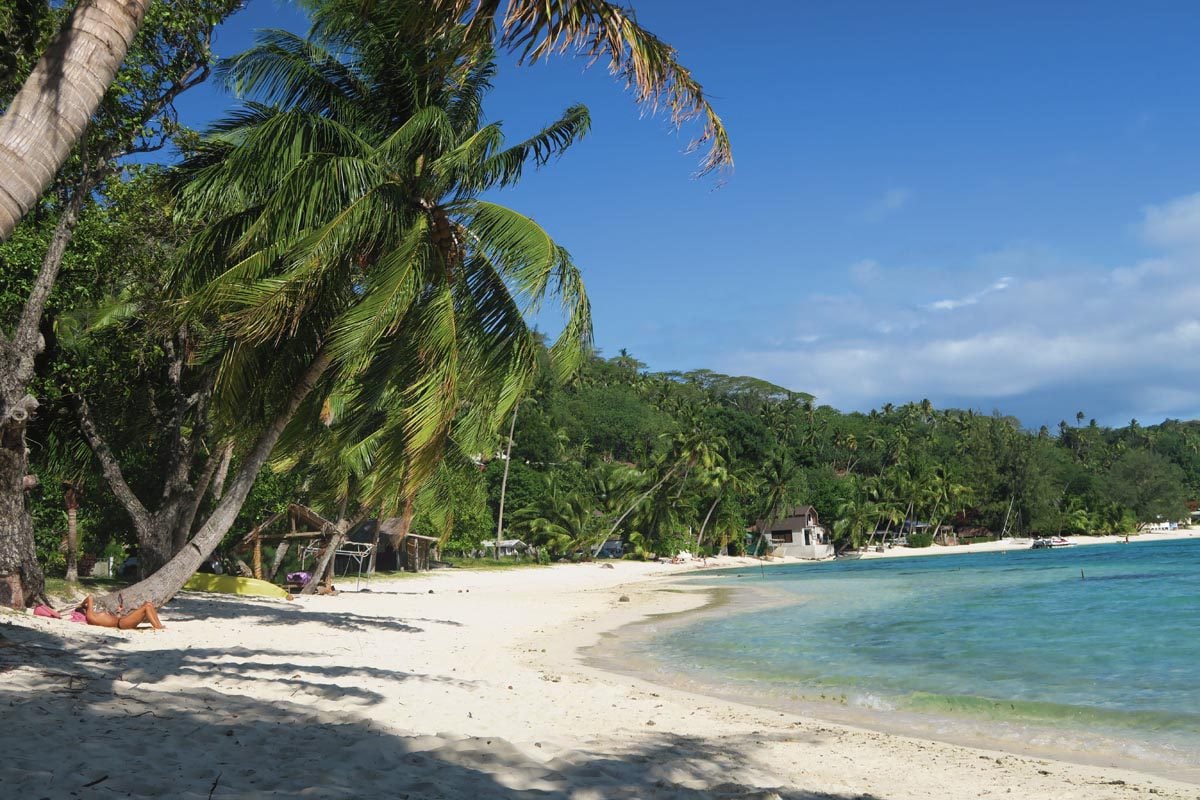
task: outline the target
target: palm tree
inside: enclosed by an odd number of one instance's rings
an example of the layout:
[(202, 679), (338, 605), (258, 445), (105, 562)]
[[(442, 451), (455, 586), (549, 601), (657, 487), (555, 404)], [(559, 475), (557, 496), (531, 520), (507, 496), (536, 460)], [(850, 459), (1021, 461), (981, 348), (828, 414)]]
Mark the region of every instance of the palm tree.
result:
[(800, 475), (800, 469), (792, 460), (786, 451), (776, 451), (763, 466), (759, 484), (761, 493), (758, 504), (761, 511), (759, 526), (759, 540), (755, 547), (756, 554), (765, 539), (767, 528), (773, 521), (779, 518), (784, 510), (795, 503), (797, 491), (797, 482)]
[(855, 480), (850, 498), (840, 504), (837, 510), (838, 518), (834, 525), (834, 538), (843, 544), (843, 548), (856, 549), (861, 546), (868, 527), (874, 524), (880, 515), (880, 509), (866, 497), (861, 485)]
[(568, 491), (552, 477), (547, 482), (546, 489), (536, 505), (518, 510), (514, 515), (514, 527), (526, 531), (533, 543), (549, 549), (554, 556), (569, 555), (578, 549), (592, 546), (606, 530), (605, 519), (598, 512), (591, 498), (581, 492)]
[(368, 452), (377, 493), (402, 484), (408, 497), (435, 471), (452, 441), (476, 443), (493, 439), (536, 372), (537, 339), (522, 317), (549, 296), (561, 298), (568, 321), (550, 353), (556, 375), (573, 371), (590, 345), (590, 310), (579, 274), (568, 254), (531, 220), (478, 195), (516, 183), (528, 163), (543, 164), (588, 131), (587, 110), (576, 106), (542, 133), (506, 148), (497, 124), (481, 125), (481, 105), (495, 68), (463, 31), (431, 52), (423, 40), (406, 40), (401, 23), (335, 0), (316, 9), (310, 41), (279, 30), (261, 33), (259, 44), (222, 68), (227, 82), (268, 101), (250, 104), (216, 126), (182, 170), (180, 213), (212, 221), (193, 240), (177, 278), (188, 318), (203, 320), (216, 332), (210, 350), (222, 354), (216, 400), (228, 409), (260, 409), (265, 423), (225, 496), (188, 546), (154, 577), (124, 591), (126, 602), (162, 602), (175, 592), (228, 530), (256, 475), (288, 425), (300, 433), (320, 423), (331, 399), (337, 402), (336, 422)]
[[(675, 49), (639, 25), (629, 10), (603, 0), (482, 0), (432, 0), (382, 0), (369, 9), (373, 17), (420, 33), (430, 46), (453, 30), (461, 19), (470, 22), (481, 34), (473, 38), (481, 47), (494, 40), (499, 47), (519, 52), (522, 59), (533, 61), (568, 49), (590, 58), (607, 60), (611, 70), (633, 89), (638, 102), (653, 111), (665, 107), (676, 125), (701, 117), (705, 124), (696, 144), (707, 142), (711, 145), (700, 169), (703, 174), (732, 164), (731, 148), (723, 123), (711, 107), (698, 81), (677, 61)], [(151, 4), (150, 0), (82, 0), (0, 118), (0, 184), (7, 190), (0, 194), (0, 241), (7, 238), (19, 220), (31, 209), (70, 154), (120, 66)], [(321, 11), (323, 0), (299, 0), (303, 6)]]
[(34, 206), (75, 147), (117, 73), (149, 7), (151, 0), (84, 0), (76, 5), (61, 33), (43, 55), (0, 119), (0, 184), (6, 188), (0, 195), (0, 240), (7, 239), (20, 220)]
[(735, 464), (730, 460), (731, 466), (717, 465), (706, 475), (705, 484), (710, 490), (714, 490), (713, 499), (704, 517), (697, 536), (696, 547), (698, 551), (704, 540), (704, 536), (709, 524), (722, 501), (730, 497), (752, 491), (755, 487), (755, 477), (745, 465)]

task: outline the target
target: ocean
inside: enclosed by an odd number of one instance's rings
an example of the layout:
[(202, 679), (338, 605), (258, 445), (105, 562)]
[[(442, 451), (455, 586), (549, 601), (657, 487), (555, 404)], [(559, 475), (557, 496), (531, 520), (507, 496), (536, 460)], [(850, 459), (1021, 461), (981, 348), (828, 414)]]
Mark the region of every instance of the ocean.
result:
[(754, 703), (889, 730), (1052, 757), (1137, 767), (1190, 780), (1200, 759), (1200, 539), (930, 557), (828, 562), (711, 573), (684, 582), (723, 589), (723, 602), (703, 612), (653, 622), (617, 636), (606, 662), (632, 664), (652, 678)]

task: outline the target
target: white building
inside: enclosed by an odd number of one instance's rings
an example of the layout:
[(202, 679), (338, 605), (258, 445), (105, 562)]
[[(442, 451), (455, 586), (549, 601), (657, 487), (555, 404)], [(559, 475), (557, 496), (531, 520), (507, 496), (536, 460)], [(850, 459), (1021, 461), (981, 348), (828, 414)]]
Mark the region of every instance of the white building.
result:
[(820, 526), (816, 510), (811, 506), (801, 506), (793, 509), (788, 516), (771, 522), (766, 529), (766, 538), (772, 555), (819, 560), (835, 557), (834, 547), (827, 530)]
[[(518, 539), (506, 539), (499, 542), (500, 547), (499, 552), (500, 557), (507, 557), (516, 556), (524, 554), (528, 547), (524, 542)], [(481, 545), (483, 549), (485, 556), (491, 556), (494, 552), (496, 548), (496, 542), (493, 540), (485, 540)]]

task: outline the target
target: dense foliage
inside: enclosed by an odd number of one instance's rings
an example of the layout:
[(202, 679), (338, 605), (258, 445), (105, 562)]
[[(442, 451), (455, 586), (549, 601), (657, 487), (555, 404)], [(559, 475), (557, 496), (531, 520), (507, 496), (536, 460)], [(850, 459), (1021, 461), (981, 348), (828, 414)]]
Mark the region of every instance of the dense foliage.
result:
[[(28, 492), (41, 560), (54, 572), (63, 569), (68, 496), (78, 501), (79, 549), (89, 556), (121, 558), (150, 532), (190, 534), (217, 504), (227, 476), (245, 468), (254, 440), (276, 423), (282, 432), (272, 460), (228, 519), (226, 543), (290, 502), (303, 502), (334, 518), (411, 515), (413, 532), (442, 537), (445, 552), (478, 553), (493, 538), (521, 538), (547, 558), (588, 556), (616, 537), (635, 556), (757, 547), (754, 532), (795, 505), (811, 504), (843, 548), (921, 522), (912, 544), (944, 526), (962, 535), (1119, 532), (1186, 515), (1188, 501), (1200, 495), (1200, 424), (1175, 421), (1110, 430), (1078, 414), (1053, 430), (1027, 431), (1014, 418), (914, 404), (848, 414), (758, 379), (705, 371), (653, 373), (624, 350), (609, 359), (588, 351), (591, 318), (579, 274), (569, 256), (531, 219), (492, 202), (495, 195), (582, 138), (589, 126), (586, 109), (569, 107), (553, 125), (514, 145), (482, 110), (493, 76), (493, 32), (451, 24), (415, 29), (400, 11), (430, 8), (413, 0), (307, 2), (315, 26), (308, 37), (268, 30), (248, 52), (224, 62), (218, 73), (247, 101), (202, 137), (179, 129), (171, 106), (176, 95), (208, 76), (208, 31), (238, 5), (230, 0), (180, 0), (156, 7), (81, 147), (38, 207), (0, 248), (0, 325), (14, 325), (72, 199), (79, 210), (40, 324), (45, 345), (30, 387), (43, 402), (29, 432), (30, 470), (43, 480)], [(35, 2), (0, 14), (2, 92), (9, 95), (67, 7)], [(558, 346), (547, 346), (526, 323), (546, 297), (565, 301), (566, 321)], [(133, 168), (123, 157), (158, 150), (171, 140), (185, 156), (182, 166)], [(278, 411), (304, 372), (324, 357), (319, 379), (288, 414)], [(701, 103), (717, 155), (728, 153), (718, 119)], [(137, 511), (162, 516), (136, 530)], [(434, 4), (445, 16), (460, 4)]]
[[(909, 538), (916, 545), (933, 540), (933, 530), (956, 531), (960, 539), (1008, 535), (1134, 532), (1139, 524), (1186, 519), (1189, 500), (1200, 495), (1200, 424), (1170, 420), (1153, 427), (1105, 428), (1077, 413), (1074, 424), (1061, 423), (1057, 432), (1024, 430), (1015, 418), (954, 409), (938, 410), (926, 401), (848, 414), (756, 379), (726, 376), (707, 371), (650, 373), (624, 351), (614, 358), (593, 357), (568, 386), (543, 379), (517, 415), (505, 528), (528, 543), (547, 547), (557, 556), (588, 552), (612, 533), (624, 536), (628, 550), (663, 553), (684, 549), (754, 546), (756, 524), (798, 504), (811, 504), (842, 547), (857, 546), (882, 530), (901, 531), (906, 520), (930, 526)], [(498, 507), (498, 465), (493, 460), (485, 473), (492, 513)]]

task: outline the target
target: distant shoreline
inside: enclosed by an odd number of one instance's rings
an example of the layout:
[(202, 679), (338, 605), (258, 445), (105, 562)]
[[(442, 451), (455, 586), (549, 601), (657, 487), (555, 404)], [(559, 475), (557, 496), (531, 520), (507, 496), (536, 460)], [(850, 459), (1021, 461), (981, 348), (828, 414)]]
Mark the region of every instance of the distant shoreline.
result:
[[(949, 546), (934, 544), (924, 548), (915, 548), (899, 546), (888, 548), (881, 552), (870, 551), (861, 553), (861, 559), (871, 559), (905, 557), (946, 555), (1030, 549), (1033, 539), (1025, 536), (1025, 538), (1010, 538), (998, 541)], [(1149, 532), (1128, 535), (1129, 544), (1193, 538), (1200, 538), (1200, 528), (1192, 526), (1171, 531)], [(1102, 535), (1100, 536), (1068, 536), (1062, 537), (1077, 546), (1119, 543), (1126, 540), (1126, 535)]]
[[(1192, 785), (1200, 783), (1200, 770), (1157, 755), (1117, 733), (1079, 728), (1057, 729), (1052, 722), (984, 717), (865, 704), (846, 697), (857, 693), (796, 685), (782, 695), (778, 686), (671, 668), (669, 661), (655, 655), (653, 641), (680, 629), (701, 625), (735, 605), (737, 615), (771, 614), (783, 605), (805, 604), (807, 596), (772, 588), (772, 581), (760, 582), (755, 565), (743, 563), (722, 567), (723, 579), (735, 572), (742, 582), (704, 583), (704, 573), (680, 574), (669, 586), (684, 587), (693, 599), (691, 604), (649, 614), (622, 627), (603, 632), (597, 645), (579, 651), (584, 665), (682, 692), (732, 703), (746, 704), (770, 711), (896, 737), (905, 737), (951, 747), (965, 747), (1006, 753), (1019, 758), (1050, 759), (1089, 768), (1130, 770)], [(899, 553), (871, 554), (874, 558), (1007, 552), (1030, 549), (1031, 539), (971, 545), (901, 548)], [(1200, 539), (1200, 531), (1193, 529), (1131, 536), (1130, 543)], [(821, 561), (788, 558), (766, 560), (767, 567), (829, 564)], [(1123, 536), (1070, 537), (1081, 545), (1123, 542)], [(677, 589), (659, 588), (659, 593), (685, 594)]]

